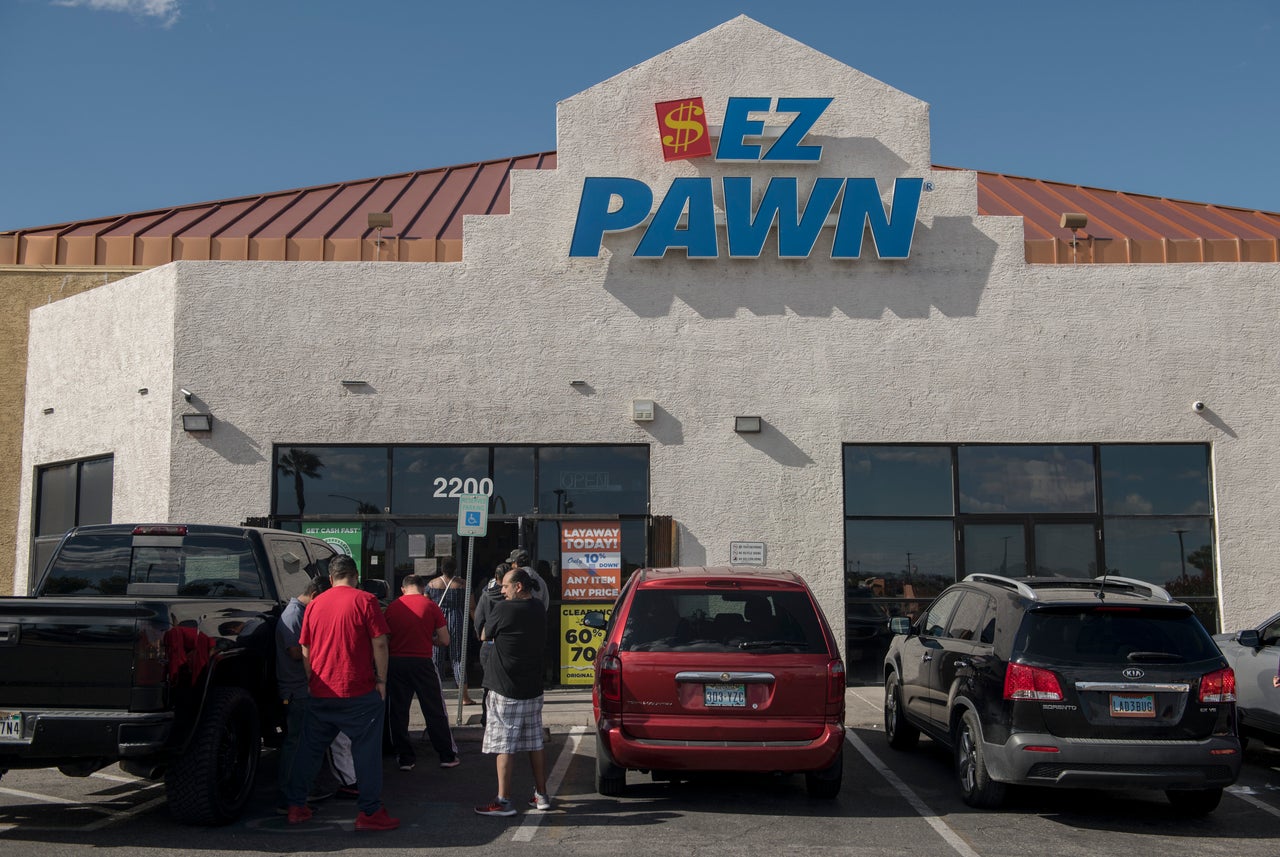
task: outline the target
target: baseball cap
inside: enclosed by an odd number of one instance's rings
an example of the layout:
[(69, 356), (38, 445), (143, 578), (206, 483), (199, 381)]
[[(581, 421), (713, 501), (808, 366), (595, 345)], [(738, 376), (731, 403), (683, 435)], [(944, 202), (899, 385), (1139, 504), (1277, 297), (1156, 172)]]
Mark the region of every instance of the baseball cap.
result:
[(507, 559), (507, 563), (517, 563), (521, 565), (527, 565), (530, 560), (530, 555), (528, 551), (524, 549), (517, 548), (511, 552)]

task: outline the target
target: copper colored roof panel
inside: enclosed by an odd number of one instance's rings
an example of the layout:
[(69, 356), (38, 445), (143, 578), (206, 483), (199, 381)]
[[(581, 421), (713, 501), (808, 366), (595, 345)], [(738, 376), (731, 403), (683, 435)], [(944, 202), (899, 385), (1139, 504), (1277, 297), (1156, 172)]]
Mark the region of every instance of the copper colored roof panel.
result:
[[(451, 261), (461, 258), (462, 225), (465, 214), (508, 214), (511, 169), (555, 169), (555, 151), (419, 171), (0, 233), (0, 265), (155, 265), (178, 259)], [(981, 171), (977, 172), (979, 214), (1023, 217), (1027, 261), (1035, 263), (1229, 261), (1280, 261), (1280, 214), (1197, 203)], [(1089, 224), (1075, 236), (1059, 225), (1063, 212), (1083, 212)], [(382, 230), (382, 247), (368, 224), (369, 212), (391, 212), (393, 225)]]

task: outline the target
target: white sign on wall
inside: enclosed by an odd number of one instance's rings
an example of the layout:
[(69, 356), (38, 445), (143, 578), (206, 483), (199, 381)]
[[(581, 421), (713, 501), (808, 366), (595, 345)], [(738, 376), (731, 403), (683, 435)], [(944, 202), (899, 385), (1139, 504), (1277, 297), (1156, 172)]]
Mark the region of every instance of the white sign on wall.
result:
[(764, 542), (757, 542), (735, 541), (730, 543), (730, 565), (765, 566), (766, 546)]

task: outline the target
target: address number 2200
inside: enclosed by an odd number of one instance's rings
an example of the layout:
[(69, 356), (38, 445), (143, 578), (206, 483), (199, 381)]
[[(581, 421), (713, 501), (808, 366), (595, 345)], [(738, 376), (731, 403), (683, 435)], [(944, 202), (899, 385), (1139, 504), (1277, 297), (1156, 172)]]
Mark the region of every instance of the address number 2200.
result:
[(474, 478), (448, 477), (439, 476), (434, 478), (433, 482), (435, 490), (432, 496), (438, 498), (457, 498), (464, 494), (482, 494), (486, 496), (493, 496), (493, 480), (487, 477), (478, 480)]

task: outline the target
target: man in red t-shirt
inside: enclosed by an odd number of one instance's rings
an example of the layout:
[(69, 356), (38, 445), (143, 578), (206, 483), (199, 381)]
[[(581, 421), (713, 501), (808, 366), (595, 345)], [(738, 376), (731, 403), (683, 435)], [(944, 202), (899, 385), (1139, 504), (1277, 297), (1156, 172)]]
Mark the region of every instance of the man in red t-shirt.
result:
[(326, 748), (340, 731), (349, 737), (359, 790), (356, 830), (390, 830), (399, 827), (399, 819), (391, 817), (382, 804), (382, 746), (388, 666), (388, 628), (376, 597), (357, 588), (359, 574), (352, 558), (338, 555), (329, 562), (330, 589), (316, 596), (306, 608), (299, 636), (311, 699), (303, 725), (297, 759), (285, 790), (290, 825), (305, 822), (313, 815), (306, 803), (306, 793)]
[(401, 596), (386, 608), (385, 616), (390, 632), (390, 649), (388, 695), (390, 731), (400, 770), (411, 771), (417, 761), (408, 728), (412, 700), (416, 694), (425, 722), (427, 734), (443, 768), (456, 767), (459, 763), (457, 748), (448, 723), (442, 685), (432, 657), (434, 645), (447, 646), (451, 643), (446, 617), (434, 601), (425, 594), (425, 578), (411, 574), (403, 579)]

